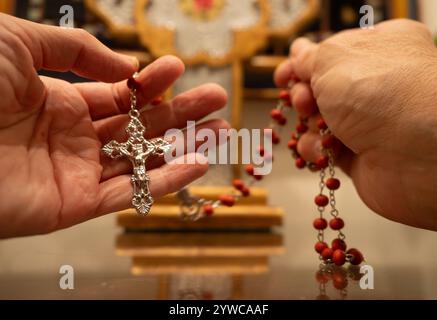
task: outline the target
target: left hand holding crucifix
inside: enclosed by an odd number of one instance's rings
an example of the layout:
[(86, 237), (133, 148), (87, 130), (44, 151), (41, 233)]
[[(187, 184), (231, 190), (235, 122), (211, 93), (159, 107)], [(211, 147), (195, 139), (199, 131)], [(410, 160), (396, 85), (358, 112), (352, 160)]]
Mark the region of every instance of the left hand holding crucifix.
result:
[[(64, 29), (36, 24), (5, 15), (0, 13), (0, 142), (0, 238), (46, 233), (71, 226), (96, 217), (130, 207), (132, 199), (132, 188), (130, 175), (132, 167), (129, 161), (113, 161), (101, 154), (101, 147), (112, 140), (125, 141), (125, 128), (129, 121), (129, 91), (124, 80), (130, 77), (137, 69), (138, 62), (128, 57), (114, 53), (86, 32), (78, 29)], [(160, 137), (168, 128), (183, 128), (188, 120), (198, 120), (226, 105), (226, 93), (218, 85), (208, 84), (181, 94), (142, 113), (141, 120), (147, 127), (145, 138)], [(155, 198), (176, 191), (205, 173), (208, 167), (204, 164), (189, 164), (165, 165), (161, 158), (146, 164), (151, 182), (151, 193)], [(168, 56), (157, 60), (142, 71), (139, 75), (138, 105), (144, 105), (163, 93), (184, 72), (184, 66), (178, 58)], [(61, 71), (70, 71), (90, 79), (106, 82), (83, 83), (74, 85), (60, 80), (38, 76), (37, 71), (42, 69)], [(211, 120), (196, 126), (198, 130), (207, 127), (216, 131), (229, 125), (224, 120)], [(189, 154), (184, 157), (194, 157)]]

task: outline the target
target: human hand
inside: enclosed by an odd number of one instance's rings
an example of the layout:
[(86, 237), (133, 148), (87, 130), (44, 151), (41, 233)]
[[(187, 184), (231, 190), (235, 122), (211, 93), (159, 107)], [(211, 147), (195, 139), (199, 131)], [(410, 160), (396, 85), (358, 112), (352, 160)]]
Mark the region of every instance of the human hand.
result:
[[(128, 161), (113, 161), (100, 153), (101, 146), (113, 139), (120, 140), (125, 139), (125, 127), (128, 122), (129, 91), (124, 80), (130, 77), (139, 67), (136, 59), (114, 53), (85, 31), (77, 29), (64, 29), (37, 24), (0, 14), (0, 233), (0, 238), (45, 233), (67, 227), (109, 213), (130, 207), (132, 192), (130, 177), (131, 167)], [(142, 120), (147, 126), (147, 138), (161, 136), (168, 128), (183, 128), (188, 120), (198, 120), (226, 104), (226, 92), (216, 85), (208, 84), (184, 93), (143, 113)], [(158, 159), (148, 165), (152, 195), (156, 198), (177, 190), (205, 173), (208, 165), (202, 163), (170, 165), (164, 164)], [(144, 105), (163, 93), (184, 71), (184, 65), (177, 58), (168, 56), (157, 60), (142, 71), (138, 79), (141, 87), (138, 93), (139, 104)], [(64, 71), (70, 70), (79, 75), (108, 83), (89, 83), (73, 85), (64, 81), (38, 76), (36, 71), (41, 69)], [(222, 120), (211, 120), (196, 126), (198, 130), (207, 127), (214, 129), (227, 128), (228, 124)]]
[(319, 44), (315, 44), (306, 39), (298, 39), (292, 44), (290, 58), (276, 70), (275, 79), (278, 86), (286, 87), (291, 74), (295, 74), (301, 81), (291, 88), (292, 101), (299, 114), (309, 118), (309, 131), (299, 140), (298, 151), (306, 159), (313, 162), (320, 154), (321, 143), (316, 124), (320, 112), (333, 133), (344, 145), (336, 161), (351, 177), (362, 200), (374, 211), (392, 220), (417, 227), (437, 230), (437, 101), (437, 63), (436, 50), (430, 33), (423, 24), (406, 20), (395, 20), (382, 23), (369, 30), (354, 29), (342, 32)]

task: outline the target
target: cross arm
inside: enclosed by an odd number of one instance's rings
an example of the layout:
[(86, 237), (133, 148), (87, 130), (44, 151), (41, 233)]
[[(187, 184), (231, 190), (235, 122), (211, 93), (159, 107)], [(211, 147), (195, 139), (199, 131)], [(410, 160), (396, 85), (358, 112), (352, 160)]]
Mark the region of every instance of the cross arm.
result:
[(154, 153), (160, 155), (161, 155), (167, 152), (171, 149), (171, 144), (165, 140), (161, 138), (156, 138), (149, 141), (149, 142), (153, 147)]
[(126, 143), (120, 143), (114, 140), (112, 140), (102, 148), (103, 152), (108, 156), (114, 159), (119, 158), (123, 156), (130, 156), (130, 152), (128, 150), (128, 144)]

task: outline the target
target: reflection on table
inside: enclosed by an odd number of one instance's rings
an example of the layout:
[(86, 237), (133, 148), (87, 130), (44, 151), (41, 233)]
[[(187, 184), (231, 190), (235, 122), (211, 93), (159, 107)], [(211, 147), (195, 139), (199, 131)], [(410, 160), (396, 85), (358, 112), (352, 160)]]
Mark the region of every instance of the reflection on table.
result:
[(117, 236), (116, 251), (118, 255), (132, 257), (132, 274), (139, 276), (157, 276), (159, 283), (157, 297), (163, 299), (235, 299), (243, 298), (242, 275), (258, 275), (267, 273), (269, 269), (269, 256), (284, 254), (284, 248), (282, 235), (271, 232), (247, 232), (237, 233), (215, 232), (128, 232)]

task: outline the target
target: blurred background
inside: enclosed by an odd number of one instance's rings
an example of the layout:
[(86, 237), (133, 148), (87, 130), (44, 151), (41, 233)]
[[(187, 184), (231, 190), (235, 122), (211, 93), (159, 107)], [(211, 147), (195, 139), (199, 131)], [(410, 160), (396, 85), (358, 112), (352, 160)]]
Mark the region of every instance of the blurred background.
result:
[[(437, 299), (437, 274), (436, 233), (412, 228), (388, 221), (372, 212), (361, 202), (350, 180), (339, 171), (342, 187), (337, 193), (338, 208), (346, 222), (345, 234), (347, 243), (363, 251), (367, 262), (375, 270), (375, 290), (363, 290), (359, 288), (357, 270), (340, 268), (320, 273), (318, 257), (312, 248), (317, 239), (311, 223), (318, 213), (312, 200), (318, 189), (318, 175), (297, 169), (286, 145), (296, 120), (291, 113), (286, 129), (281, 132), (282, 145), (276, 149), (273, 171), (253, 192), (254, 196), (234, 208), (219, 210), (215, 216), (196, 224), (179, 222), (178, 200), (172, 195), (158, 201), (149, 217), (140, 220), (130, 210), (110, 215), (48, 235), (0, 241), (0, 298), (119, 299), (348, 299)], [(430, 0), (348, 0), (245, 0), (237, 1), (215, 0), (94, 0), (82, 1), (30, 0), (10, 1), (0, 0), (0, 11), (33, 21), (56, 26), (63, 21), (87, 30), (114, 50), (138, 57), (143, 68), (164, 54), (176, 54), (187, 64), (187, 71), (166, 94), (168, 98), (205, 82), (217, 82), (227, 90), (230, 97), (227, 109), (215, 115), (228, 119), (235, 128), (264, 128), (267, 124), (269, 111), (277, 102), (278, 90), (271, 81), (275, 68), (287, 58), (289, 46), (296, 37), (303, 36), (319, 41), (340, 30), (358, 27), (363, 15), (359, 9), (369, 4), (373, 9), (375, 23), (392, 18), (410, 18), (425, 22), (435, 34), (437, 30), (437, 2)], [(241, 167), (213, 166), (208, 174), (191, 187), (195, 194), (213, 198), (224, 191), (233, 178), (241, 176)], [(71, 265), (75, 272), (75, 290), (62, 290), (59, 286), (61, 265)], [(72, 74), (41, 71), (40, 73), (74, 82), (87, 81)], [(62, 20), (71, 8), (74, 14), (72, 19)]]

